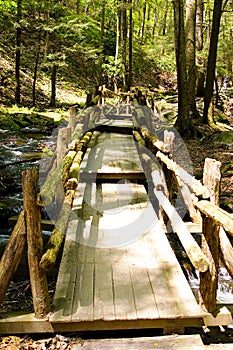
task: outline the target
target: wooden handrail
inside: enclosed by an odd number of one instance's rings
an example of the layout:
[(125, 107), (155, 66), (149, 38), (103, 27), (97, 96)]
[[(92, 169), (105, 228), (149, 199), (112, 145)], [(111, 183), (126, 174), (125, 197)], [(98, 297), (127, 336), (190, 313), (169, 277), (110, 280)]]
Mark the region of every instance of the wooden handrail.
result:
[(223, 227), (225, 231), (226, 231), (231, 235), (233, 236), (233, 217), (228, 213), (227, 212), (216, 205), (206, 200), (202, 200), (194, 204), (199, 209), (201, 213), (208, 217), (213, 219), (216, 223)]
[(185, 184), (187, 184), (196, 196), (201, 196), (204, 198), (208, 198), (209, 196), (209, 192), (207, 188), (208, 187), (203, 186), (201, 182), (194, 177), (181, 167), (174, 161), (162, 153), (162, 152), (158, 151), (155, 156), (162, 161), (166, 165), (168, 169), (173, 171), (175, 175), (181, 179)]

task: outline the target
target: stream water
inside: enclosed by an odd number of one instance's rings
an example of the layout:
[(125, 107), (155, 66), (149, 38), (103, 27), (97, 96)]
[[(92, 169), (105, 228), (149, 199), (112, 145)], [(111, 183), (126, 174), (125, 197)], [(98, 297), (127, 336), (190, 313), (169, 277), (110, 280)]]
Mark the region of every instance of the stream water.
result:
[(0, 235), (8, 235), (10, 230), (8, 224), (8, 220), (10, 217), (18, 214), (22, 208), (22, 171), (32, 167), (39, 167), (39, 160), (43, 154), (43, 150), (52, 146), (52, 140), (49, 136), (37, 129), (29, 129), (25, 128), (20, 132), (0, 130), (0, 207)]

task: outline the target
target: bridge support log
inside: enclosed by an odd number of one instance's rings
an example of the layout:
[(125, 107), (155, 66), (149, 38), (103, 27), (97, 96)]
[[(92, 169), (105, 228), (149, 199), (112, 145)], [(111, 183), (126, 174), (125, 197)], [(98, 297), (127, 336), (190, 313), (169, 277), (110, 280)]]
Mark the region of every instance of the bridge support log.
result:
[(37, 319), (45, 318), (50, 311), (50, 303), (48, 289), (46, 273), (40, 268), (39, 264), (43, 251), (43, 242), (41, 226), (41, 210), (37, 203), (38, 183), (38, 171), (35, 169), (28, 169), (22, 173), (24, 204), (25, 217), (28, 249), (28, 259), (30, 279), (33, 301), (35, 315)]
[(4, 299), (7, 289), (17, 269), (25, 248), (26, 244), (26, 231), (24, 217), (24, 211), (21, 211), (17, 222), (10, 237), (10, 239), (5, 249), (0, 262), (0, 306)]
[(50, 173), (42, 187), (40, 192), (39, 201), (42, 200), (42, 204), (46, 205), (50, 204), (53, 200), (54, 196), (55, 196), (57, 187), (62, 183), (63, 187), (68, 180), (70, 176), (69, 172), (75, 158), (77, 152), (81, 150), (83, 155), (84, 155), (86, 149), (88, 144), (91, 140), (92, 132), (87, 132), (81, 139), (76, 142), (75, 150), (69, 150), (63, 159), (58, 165), (56, 169)]
[(72, 205), (75, 192), (77, 187), (77, 183), (76, 179), (70, 179), (68, 182), (69, 189), (68, 187), (65, 197), (59, 216), (49, 240), (46, 251), (42, 257), (40, 263), (40, 267), (43, 271), (47, 271), (51, 270), (54, 266), (56, 262), (59, 252), (63, 242), (64, 236), (68, 221), (70, 212)]

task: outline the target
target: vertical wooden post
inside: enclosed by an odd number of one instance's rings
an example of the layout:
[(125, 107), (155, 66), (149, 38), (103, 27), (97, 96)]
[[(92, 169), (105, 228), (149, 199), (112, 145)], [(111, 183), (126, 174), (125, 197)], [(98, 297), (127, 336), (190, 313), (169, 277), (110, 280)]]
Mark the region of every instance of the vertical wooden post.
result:
[(62, 128), (58, 130), (57, 145), (57, 166), (59, 166), (59, 164), (63, 159), (66, 153), (67, 149), (67, 128)]
[(205, 161), (203, 175), (203, 184), (208, 188), (210, 195), (210, 202), (216, 205), (219, 205), (219, 195), (220, 185), (221, 171), (220, 173), (221, 162), (214, 159), (208, 158), (206, 158)]
[(37, 203), (38, 185), (38, 172), (36, 168), (26, 170), (22, 173), (25, 217), (28, 249), (28, 259), (30, 279), (35, 317), (40, 319), (46, 317), (46, 316), (50, 310), (50, 305), (47, 281), (46, 273), (38, 266), (43, 253), (43, 243), (41, 227), (41, 213), (40, 208)]
[(126, 103), (126, 115), (130, 114), (130, 91), (128, 91), (128, 93)]
[(77, 119), (76, 115), (78, 110), (77, 106), (72, 106), (69, 110), (69, 117), (70, 115), (69, 122), (69, 126), (71, 129), (71, 133), (72, 135), (74, 131), (77, 123)]
[[(209, 260), (210, 264), (209, 269), (205, 272), (200, 274), (200, 302), (204, 304), (208, 312), (214, 312), (216, 308), (216, 301), (218, 285), (218, 271), (219, 267), (220, 247), (220, 240), (219, 235), (220, 227), (214, 220), (203, 215), (202, 236), (202, 250)], [(205, 163), (203, 177), (203, 183), (208, 189), (210, 193), (210, 202), (217, 205), (219, 204), (219, 190), (221, 173), (220, 172), (221, 163), (214, 159), (206, 158)]]
[(203, 221), (202, 228), (203, 232), (202, 239), (202, 248), (203, 252), (209, 261), (209, 269), (205, 272), (200, 274), (200, 303), (204, 305), (208, 312), (214, 312), (216, 309), (216, 300), (218, 284), (219, 255), (220, 251), (219, 246), (219, 225), (216, 224), (213, 219), (203, 216)]
[(164, 142), (168, 149), (171, 155), (173, 155), (174, 151), (174, 146), (175, 134), (173, 132), (166, 130), (164, 132)]

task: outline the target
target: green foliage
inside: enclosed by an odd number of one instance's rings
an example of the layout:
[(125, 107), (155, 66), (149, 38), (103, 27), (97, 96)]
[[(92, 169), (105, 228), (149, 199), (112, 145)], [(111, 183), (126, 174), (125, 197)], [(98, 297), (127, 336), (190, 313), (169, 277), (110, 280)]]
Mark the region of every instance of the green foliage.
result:
[[(67, 81), (86, 90), (90, 90), (99, 83), (101, 74), (107, 83), (110, 78), (121, 79), (121, 60), (122, 48), (119, 49), (118, 61), (115, 62), (117, 26), (117, 14), (125, 2), (112, 0), (105, 1), (104, 33), (101, 32), (101, 24), (103, 12), (103, 0), (90, 1), (86, 0), (68, 0), (64, 1), (50, 0), (31, 0), (22, 2), (22, 18), (20, 25), (22, 30), (21, 63), (22, 76), (27, 73), (32, 78), (35, 71), (36, 57), (38, 58), (37, 78), (41, 80), (45, 76), (50, 80), (52, 67), (57, 65), (57, 82)], [(133, 19), (133, 76), (136, 81), (143, 80), (142, 76), (155, 81), (157, 75), (163, 72), (174, 73), (175, 69), (173, 11), (172, 1), (160, 0), (139, 0), (132, 1)], [(17, 25), (17, 0), (0, 0), (0, 37), (1, 41), (0, 52), (5, 54), (9, 61), (15, 59), (15, 30)], [(221, 27), (218, 52), (217, 71), (220, 76), (230, 75), (232, 63), (233, 50), (232, 37), (232, 1), (229, 1), (224, 12)], [(203, 69), (205, 72), (209, 45), (208, 39), (210, 31), (213, 6), (214, 0), (205, 1), (204, 47), (198, 58), (203, 64)], [(14, 75), (11, 71), (7, 81), (14, 88)], [(129, 16), (130, 2), (126, 1), (126, 7), (129, 25)], [(6, 69), (0, 67), (1, 78), (5, 76)], [(103, 34), (103, 48), (100, 48), (101, 34)], [(129, 37), (127, 37), (127, 50), (129, 46)], [(40, 91), (37, 83), (36, 90)], [(127, 65), (129, 59), (127, 51)], [(76, 9), (79, 2), (79, 10)]]

